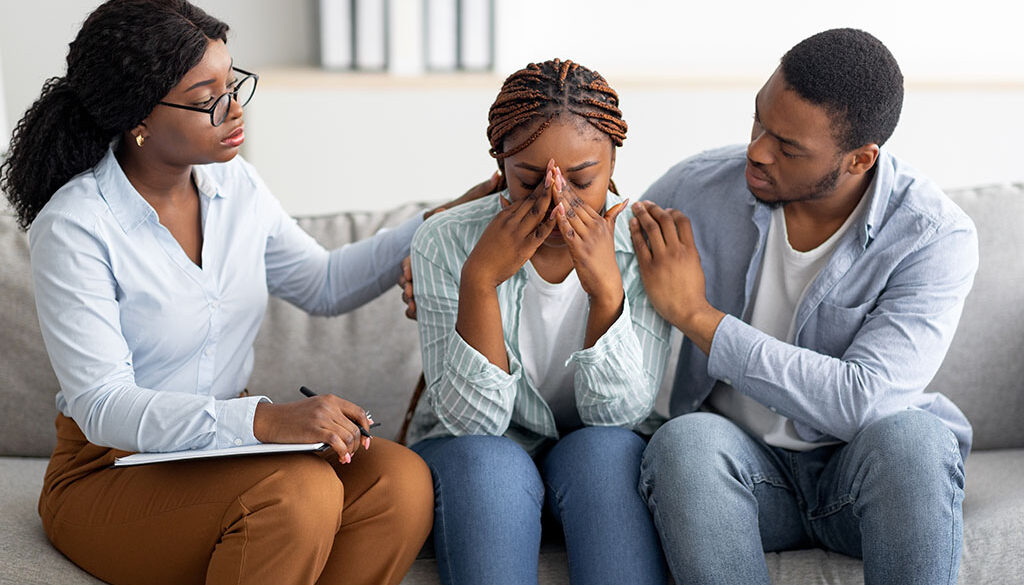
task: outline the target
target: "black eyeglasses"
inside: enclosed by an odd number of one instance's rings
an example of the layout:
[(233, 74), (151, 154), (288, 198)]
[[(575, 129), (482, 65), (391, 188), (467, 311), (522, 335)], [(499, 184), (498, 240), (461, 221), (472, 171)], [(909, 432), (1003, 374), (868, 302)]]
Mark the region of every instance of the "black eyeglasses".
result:
[(250, 101), (254, 94), (259, 76), (255, 73), (249, 72), (233, 66), (232, 70), (245, 76), (236, 82), (228, 92), (219, 96), (209, 108), (203, 108), (159, 101), (157, 104), (186, 110), (207, 113), (210, 117), (211, 123), (215, 128), (224, 122), (230, 110), (230, 103), (232, 98), (243, 107)]

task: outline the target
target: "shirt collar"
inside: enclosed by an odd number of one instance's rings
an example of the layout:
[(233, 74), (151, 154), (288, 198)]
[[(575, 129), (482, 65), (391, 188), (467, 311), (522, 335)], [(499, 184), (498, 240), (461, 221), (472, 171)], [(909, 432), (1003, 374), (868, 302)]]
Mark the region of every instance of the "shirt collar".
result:
[[(132, 231), (151, 217), (156, 218), (156, 212), (152, 207), (137, 191), (128, 179), (116, 158), (112, 144), (105, 155), (93, 170), (101, 195), (117, 222), (125, 232)], [(203, 165), (194, 165), (192, 171), (199, 194), (210, 199), (223, 196), (223, 192), (218, 183)]]
[(865, 193), (864, 197), (870, 197), (869, 207), (865, 216), (864, 233), (866, 237), (865, 245), (874, 237), (884, 221), (884, 217), (889, 204), (895, 178), (894, 158), (885, 150), (880, 148), (878, 157), (875, 164), (875, 174)]

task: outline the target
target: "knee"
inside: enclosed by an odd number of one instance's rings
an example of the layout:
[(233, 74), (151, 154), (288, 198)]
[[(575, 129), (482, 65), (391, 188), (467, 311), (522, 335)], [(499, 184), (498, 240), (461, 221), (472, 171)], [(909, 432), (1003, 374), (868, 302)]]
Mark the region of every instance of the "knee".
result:
[[(742, 440), (749, 439), (742, 430), (726, 418), (712, 413), (697, 412), (684, 415), (668, 421), (652, 437), (643, 454), (640, 469), (640, 490), (649, 499), (656, 486), (675, 491), (694, 488), (699, 485), (705, 485), (709, 479), (720, 475), (721, 470), (733, 470), (732, 462), (737, 454), (745, 448)], [(701, 481), (692, 481), (695, 477)]]
[(543, 487), (539, 473), (531, 457), (521, 446), (506, 437), (473, 435), (446, 439), (446, 444), (428, 457), (427, 461), (434, 475), (435, 484), (439, 497), (444, 493), (455, 494), (460, 498), (490, 499), (491, 504), (500, 504), (521, 500), (535, 501), (539, 507), (543, 497)]
[(709, 466), (717, 466), (723, 458), (741, 448), (738, 435), (742, 435), (743, 431), (729, 420), (716, 414), (697, 412), (684, 415), (671, 420), (661, 427), (652, 437), (643, 455), (643, 464), (646, 469), (674, 470), (681, 472), (691, 469), (700, 474)]
[(953, 433), (939, 418), (928, 412), (917, 410), (903, 410), (880, 419), (863, 428), (855, 439), (873, 469), (881, 471), (891, 477), (904, 477), (912, 484), (941, 478), (962, 477), (963, 473), (958, 441)]
[(283, 456), (281, 466), (268, 477), (242, 494), (238, 499), (248, 515), (269, 514), (273, 517), (274, 530), (288, 534), (289, 542), (331, 541), (341, 524), (344, 495), (343, 486), (330, 464), (316, 456)]
[[(545, 462), (545, 469), (554, 468), (562, 470), (570, 470), (572, 476), (581, 481), (605, 482), (624, 475), (635, 478), (638, 472), (640, 460), (647, 443), (639, 436), (627, 429), (616, 427), (584, 427), (565, 436), (552, 449)], [(552, 474), (545, 473), (550, 480)]]
[(408, 448), (389, 441), (374, 439), (371, 450), (365, 455), (372, 455), (386, 464), (380, 466), (372, 489), (380, 494), (381, 501), (386, 502), (389, 514), (401, 519), (402, 526), (412, 532), (423, 532), (424, 538), (432, 523), (434, 503), (434, 491), (430, 470), (422, 459)]

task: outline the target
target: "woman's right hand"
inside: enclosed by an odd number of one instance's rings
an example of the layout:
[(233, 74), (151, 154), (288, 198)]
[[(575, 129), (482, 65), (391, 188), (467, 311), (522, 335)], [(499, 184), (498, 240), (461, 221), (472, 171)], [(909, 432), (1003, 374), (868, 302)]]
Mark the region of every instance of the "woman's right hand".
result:
[[(348, 463), (360, 444), (360, 434), (357, 424), (367, 429), (372, 423), (362, 408), (333, 394), (325, 394), (281, 404), (262, 402), (257, 405), (253, 422), (253, 431), (256, 438), (264, 443), (328, 443), (337, 454), (342, 463)], [(368, 437), (362, 440), (363, 447), (368, 449), (370, 441)]]
[(489, 287), (496, 287), (510, 278), (531, 258), (556, 225), (554, 215), (548, 212), (552, 199), (552, 173), (549, 167), (544, 183), (538, 185), (531, 194), (517, 202), (510, 202), (499, 195), (502, 208), (489, 224), (465, 262), (462, 271), (462, 278)]

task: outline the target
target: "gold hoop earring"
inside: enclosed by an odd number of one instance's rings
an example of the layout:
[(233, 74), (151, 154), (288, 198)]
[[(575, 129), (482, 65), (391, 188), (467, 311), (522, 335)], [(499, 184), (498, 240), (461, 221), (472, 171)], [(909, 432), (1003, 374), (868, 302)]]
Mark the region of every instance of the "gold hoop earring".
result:
[(135, 136), (136, 142), (139, 147), (142, 147), (145, 140), (144, 136), (140, 134)]

